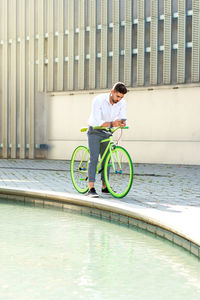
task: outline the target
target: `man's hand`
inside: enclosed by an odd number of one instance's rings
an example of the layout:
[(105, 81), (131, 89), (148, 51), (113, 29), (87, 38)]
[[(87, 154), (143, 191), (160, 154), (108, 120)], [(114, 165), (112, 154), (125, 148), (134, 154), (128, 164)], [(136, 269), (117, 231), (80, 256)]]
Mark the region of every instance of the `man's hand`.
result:
[(125, 121), (121, 121), (121, 127), (125, 127), (126, 126), (126, 122)]
[(116, 120), (112, 122), (113, 127), (125, 127), (125, 122), (126, 121)]

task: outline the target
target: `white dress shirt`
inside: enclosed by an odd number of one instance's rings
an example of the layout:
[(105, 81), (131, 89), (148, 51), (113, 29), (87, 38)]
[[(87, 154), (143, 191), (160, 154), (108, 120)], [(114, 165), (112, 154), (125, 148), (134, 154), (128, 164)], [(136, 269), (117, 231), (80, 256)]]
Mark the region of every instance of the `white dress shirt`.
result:
[(105, 93), (107, 94), (102, 94), (95, 97), (92, 104), (92, 111), (88, 121), (88, 125), (91, 126), (100, 126), (105, 122), (111, 122), (116, 120), (127, 119), (126, 114), (126, 103), (124, 99), (122, 99), (118, 102), (112, 105), (109, 99), (110, 93)]

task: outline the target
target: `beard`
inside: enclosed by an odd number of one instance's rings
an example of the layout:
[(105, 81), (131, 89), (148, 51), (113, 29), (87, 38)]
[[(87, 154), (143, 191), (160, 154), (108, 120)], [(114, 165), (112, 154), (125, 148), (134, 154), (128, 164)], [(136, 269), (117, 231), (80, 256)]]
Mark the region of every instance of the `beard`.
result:
[(113, 104), (119, 103), (118, 102), (117, 100), (114, 100), (113, 94), (112, 96), (112, 100)]

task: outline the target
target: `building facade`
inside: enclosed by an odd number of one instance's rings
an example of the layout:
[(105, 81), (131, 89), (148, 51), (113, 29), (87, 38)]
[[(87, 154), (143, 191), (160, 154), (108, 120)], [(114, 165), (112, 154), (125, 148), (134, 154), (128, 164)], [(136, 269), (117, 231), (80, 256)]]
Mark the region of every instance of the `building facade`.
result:
[(40, 156), (48, 142), (47, 126), (52, 121), (47, 118), (48, 104), (48, 96), (57, 93), (64, 93), (68, 95), (82, 91), (95, 94), (95, 90), (108, 90), (116, 81), (123, 81), (133, 93), (135, 89), (141, 88), (147, 90), (166, 86), (189, 85), (194, 84), (199, 86), (200, 50), (200, 0), (0, 0), (0, 74), (1, 78), (0, 87), (0, 156), (6, 158), (32, 158)]

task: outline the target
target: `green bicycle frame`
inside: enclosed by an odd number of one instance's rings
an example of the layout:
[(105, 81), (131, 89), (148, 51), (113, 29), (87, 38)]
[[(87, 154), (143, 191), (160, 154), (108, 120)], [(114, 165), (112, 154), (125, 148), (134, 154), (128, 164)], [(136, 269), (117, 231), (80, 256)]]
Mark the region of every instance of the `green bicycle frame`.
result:
[[(109, 142), (99, 162), (97, 166), (97, 169), (96, 174), (98, 174), (102, 163), (108, 152), (110, 152), (111, 157), (111, 161), (114, 172), (115, 172), (115, 166), (113, 156), (113, 154), (111, 150), (114, 145), (113, 138), (111, 135), (110, 137), (101, 141), (100, 143), (103, 143), (109, 141)], [(118, 162), (120, 168), (121, 170), (121, 166), (119, 156), (117, 152), (116, 154), (116, 158)], [(112, 133), (114, 133), (118, 128), (112, 130)], [(126, 129), (129, 127), (124, 127), (124, 129)], [(95, 129), (99, 129), (97, 128), (95, 127)]]
[[(102, 163), (108, 152), (110, 152), (111, 157), (111, 161), (114, 172), (115, 172), (115, 167), (114, 163), (113, 154), (111, 150), (114, 145), (112, 134), (110, 137), (101, 141), (101, 143), (109, 141), (109, 142), (99, 162), (97, 166), (97, 169), (96, 174), (98, 174)], [(120, 128), (122, 129), (126, 129), (130, 128), (128, 126), (122, 127), (118, 127), (109, 129), (106, 127), (97, 126), (93, 128), (96, 129), (103, 129), (109, 131), (110, 129), (112, 133), (113, 133)], [(119, 158), (118, 153), (116, 153), (116, 158), (118, 162), (120, 169), (121, 169), (120, 159)], [(81, 130), (79, 131), (83, 132), (87, 131), (88, 128), (81, 128)]]
[(112, 145), (114, 145), (112, 138), (112, 135), (110, 138), (102, 140), (101, 143), (103, 143), (109, 141), (109, 142), (99, 162), (97, 166), (97, 170), (96, 172), (98, 175), (99, 171), (99, 170), (103, 161), (106, 156), (108, 152), (109, 151), (111, 155), (111, 160), (113, 161), (112, 153), (111, 149)]

